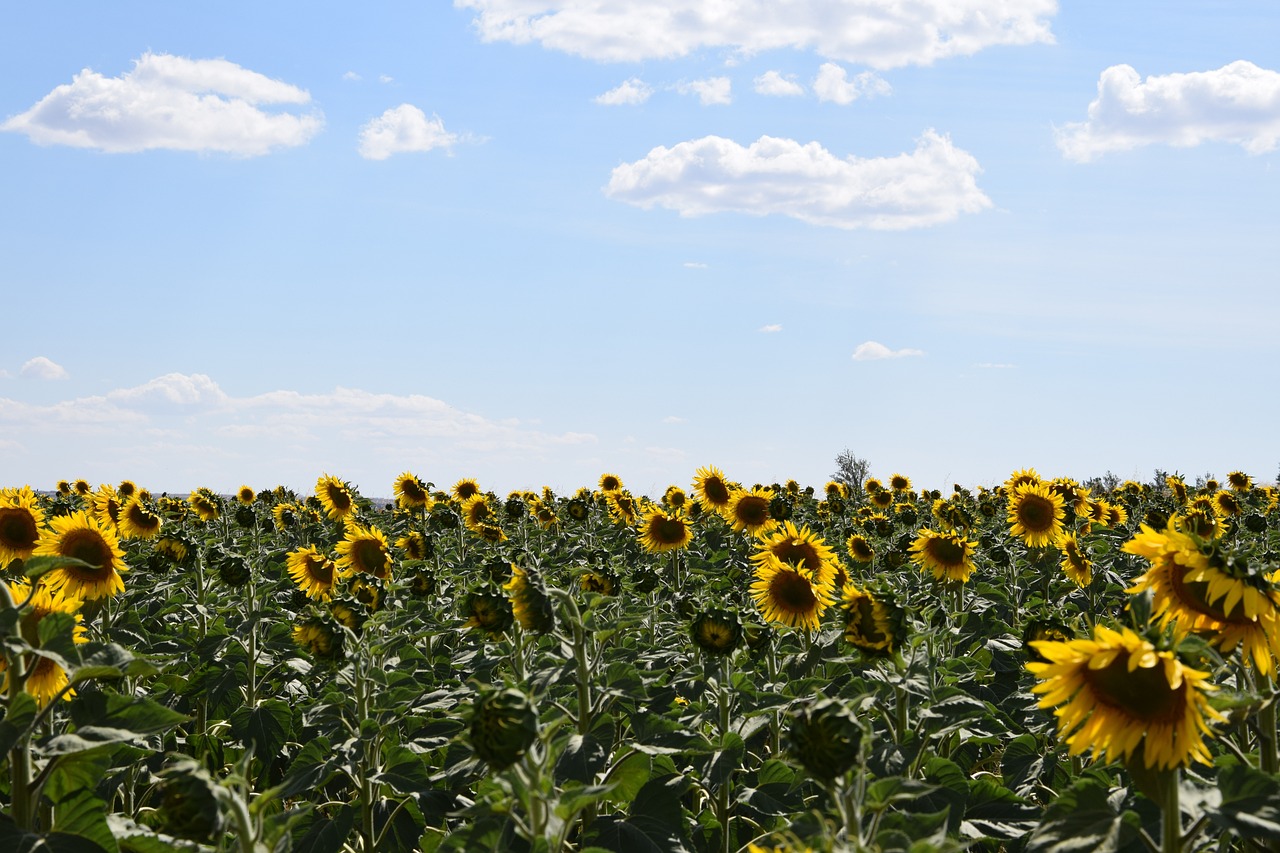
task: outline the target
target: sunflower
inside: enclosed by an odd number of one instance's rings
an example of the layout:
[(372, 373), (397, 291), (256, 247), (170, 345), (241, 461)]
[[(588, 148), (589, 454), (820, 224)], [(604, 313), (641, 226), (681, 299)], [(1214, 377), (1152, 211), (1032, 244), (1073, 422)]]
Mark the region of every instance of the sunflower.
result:
[(343, 570), (371, 575), (380, 579), (387, 579), (390, 575), (391, 563), (388, 542), (382, 531), (375, 527), (349, 524), (343, 540), (335, 546), (339, 555), (337, 566)]
[(558, 518), (552, 506), (539, 500), (536, 504), (531, 506), (531, 513), (542, 529), (547, 530), (551, 530), (555, 528), (558, 522)]
[(104, 524), (114, 527), (118, 525), (119, 515), (123, 505), (121, 500), (113, 488), (106, 484), (102, 484), (96, 492), (91, 497), (93, 514)]
[(875, 554), (875, 550), (864, 536), (860, 534), (853, 534), (846, 540), (846, 549), (850, 556), (855, 562), (862, 563), (870, 563), (874, 560)]
[(398, 539), (395, 544), (403, 552), (406, 559), (412, 561), (423, 561), (433, 554), (433, 546), (430, 540), (419, 531), (411, 531), (404, 536)]
[(188, 501), (190, 506), (195, 512), (202, 522), (210, 522), (218, 519), (221, 514), (221, 501), (213, 492), (206, 488), (202, 487), (190, 493)]
[(1065, 515), (1063, 498), (1047, 485), (1039, 483), (1025, 483), (1012, 489), (1008, 504), (1007, 519), (1013, 535), (1021, 537), (1027, 547), (1038, 548), (1050, 545), (1062, 534)]
[(344, 657), (344, 635), (339, 625), (331, 619), (316, 615), (310, 615), (299, 620), (291, 630), (292, 638), (297, 646), (319, 660), (332, 662)]
[(497, 524), (497, 516), (486, 494), (478, 493), (466, 499), (462, 505), (462, 519), (467, 528), (474, 533), (481, 534), (486, 526), (493, 526)]
[(756, 567), (757, 575), (767, 566), (789, 566), (798, 567), (808, 574), (810, 584), (830, 590), (836, 586), (836, 579), (843, 574), (838, 558), (832, 549), (806, 526), (798, 528), (790, 521), (786, 521), (759, 541), (751, 558)]
[(696, 470), (693, 485), (695, 496), (706, 506), (716, 511), (720, 510), (728, 504), (731, 496), (730, 485), (725, 479), (723, 472), (715, 466), (705, 466)]
[(762, 535), (777, 527), (777, 522), (770, 517), (770, 504), (774, 496), (773, 490), (754, 487), (749, 491), (738, 489), (732, 490), (728, 504), (721, 510), (723, 516), (735, 530), (742, 531), (752, 535)]
[(163, 525), (161, 516), (152, 508), (146, 505), (139, 496), (134, 495), (126, 502), (119, 515), (118, 529), (121, 536), (126, 539), (140, 538), (144, 539), (158, 536)]
[(555, 617), (553, 604), (539, 572), (533, 568), (526, 568), (512, 563), (511, 568), (511, 577), (503, 587), (510, 594), (512, 611), (515, 620), (526, 631), (541, 634), (551, 631), (555, 625)]
[(244, 506), (251, 506), (254, 502), (257, 496), (254, 489), (247, 485), (241, 485), (235, 495), (235, 500), (240, 504)]
[(1236, 492), (1228, 490), (1219, 490), (1213, 497), (1214, 510), (1219, 517), (1225, 519), (1241, 515), (1243, 511), (1240, 501)]
[(1253, 485), (1252, 478), (1246, 473), (1238, 470), (1230, 472), (1227, 476), (1227, 482), (1231, 489), (1240, 492), (1247, 492), (1251, 490)]
[(1165, 483), (1176, 502), (1180, 505), (1185, 505), (1188, 501), (1189, 497), (1187, 487), (1183, 478), (1177, 475), (1167, 475), (1165, 479)]
[(1125, 507), (1119, 504), (1111, 504), (1107, 506), (1107, 518), (1106, 523), (1108, 527), (1113, 528), (1120, 527), (1128, 523), (1128, 512)]
[(874, 594), (851, 583), (846, 585), (839, 605), (844, 614), (845, 624), (844, 637), (845, 641), (866, 653), (874, 655), (892, 655), (899, 646), (905, 633), (905, 613), (885, 594)]
[(481, 492), (478, 482), (474, 479), (470, 478), (462, 478), (453, 485), (451, 492), (455, 499), (461, 503), (478, 494)]
[(719, 607), (712, 607), (697, 614), (690, 624), (690, 638), (704, 653), (723, 656), (732, 654), (743, 642), (743, 627), (739, 618), (735, 612)]
[(645, 551), (652, 553), (659, 553), (679, 550), (688, 546), (692, 539), (692, 530), (688, 521), (681, 512), (664, 510), (660, 505), (650, 505), (645, 511), (639, 527), (640, 537), (640, 544)]
[(1040, 475), (1033, 469), (1020, 469), (1013, 472), (1003, 485), (1007, 491), (1011, 492), (1019, 486), (1027, 484), (1038, 484), (1042, 481)]
[(13, 560), (24, 560), (32, 555), (40, 539), (44, 516), (35, 495), (28, 485), (18, 489), (7, 489), (0, 491), (0, 569)]
[(299, 513), (299, 508), (296, 504), (288, 502), (281, 502), (272, 507), (272, 514), (276, 530), (285, 531), (299, 524), (301, 520)]
[(66, 480), (59, 480), (56, 485), (57, 494), (63, 496), (69, 496), (74, 493), (71, 483)]
[(938, 532), (922, 528), (910, 548), (911, 559), (922, 569), (930, 569), (936, 579), (966, 582), (975, 568), (973, 558), (978, 544), (956, 532)]
[(493, 639), (498, 639), (513, 625), (515, 617), (511, 602), (501, 593), (490, 590), (479, 590), (468, 593), (462, 604), (462, 614), (468, 617), (463, 629), (484, 631)]
[[(824, 492), (828, 500), (845, 500), (848, 496), (848, 488), (842, 483), (835, 481), (828, 481), (824, 487)], [(878, 481), (869, 481), (878, 485)]]
[(601, 492), (608, 493), (619, 491), (623, 488), (623, 484), (620, 478), (616, 474), (610, 473), (604, 473), (599, 477), (598, 485)]
[(51, 586), (66, 596), (89, 600), (116, 595), (125, 589), (120, 573), (127, 570), (116, 530), (84, 511), (79, 511), (70, 515), (55, 517), (50, 523), (51, 532), (41, 539), (34, 551), (34, 556), (71, 557), (90, 564), (86, 566), (67, 565), (56, 568), (47, 575)]
[(1247, 572), (1229, 572), (1226, 567), (1218, 567), (1202, 550), (1195, 538), (1177, 529), (1175, 520), (1161, 533), (1143, 524), (1138, 534), (1123, 546), (1123, 551), (1145, 557), (1152, 565), (1126, 592), (1132, 594), (1151, 590), (1153, 594), (1153, 615), (1162, 629), (1172, 624), (1178, 636), (1190, 632), (1205, 636), (1216, 647), (1228, 654), (1240, 645), (1245, 663), (1251, 662), (1265, 675), (1274, 670), (1274, 656), (1280, 656), (1280, 587), (1262, 575)]
[(1184, 665), (1171, 651), (1160, 650), (1127, 627), (1118, 632), (1098, 624), (1093, 630), (1093, 639), (1077, 639), (1064, 642), (1034, 641), (1030, 645), (1048, 662), (1028, 662), (1025, 667), (1039, 680), (1031, 692), (1043, 694), (1039, 708), (1059, 706), (1055, 712), (1059, 736), (1065, 738), (1070, 754), (1077, 755), (1089, 750), (1100, 760), (1129, 757), (1141, 747), (1143, 762), (1147, 768), (1173, 769), (1197, 761), (1210, 765), (1211, 757), (1203, 736), (1210, 733), (1207, 721), (1225, 721), (1224, 717), (1211, 707), (1205, 694), (1217, 688), (1208, 682), (1208, 674)]
[(613, 596), (617, 594), (620, 584), (617, 576), (610, 570), (606, 569), (586, 570), (578, 578), (579, 587), (585, 592), (594, 593), (605, 596)]
[[(33, 594), (30, 584), (24, 580), (0, 581), (8, 586), (10, 599), (16, 603), (27, 602), (20, 618), (22, 636), (33, 638), (39, 637), (39, 623), (51, 613), (62, 613), (72, 616), (75, 623), (72, 635), (75, 645), (89, 642), (80, 612), (82, 602), (78, 597), (53, 592), (45, 584), (38, 582)], [(48, 657), (32, 656), (27, 661), (29, 667), (24, 687), (25, 691), (36, 699), (38, 706), (43, 707), (53, 700), (68, 683), (68, 675), (61, 665)], [(0, 671), (5, 673), (3, 689), (8, 690), (8, 676), (5, 659), (0, 655)], [(65, 694), (68, 699), (76, 695), (73, 688)]]
[(312, 544), (294, 550), (287, 555), (286, 564), (288, 574), (301, 591), (310, 598), (318, 600), (328, 600), (331, 596), (338, 576), (335, 563)]
[(579, 498), (575, 497), (570, 499), (567, 503), (565, 509), (567, 515), (576, 522), (584, 521), (588, 516), (590, 511), (587, 503)]
[(1060, 537), (1057, 544), (1062, 556), (1060, 566), (1065, 575), (1082, 589), (1088, 587), (1092, 580), (1092, 562), (1080, 545), (1074, 533), (1067, 532)]
[(83, 497), (89, 496), (92, 490), (90, 483), (86, 480), (82, 479), (76, 479), (73, 484), (74, 491), (79, 495)]
[(757, 565), (750, 593), (764, 620), (815, 631), (819, 626), (821, 616), (833, 602), (833, 586), (831, 582), (824, 583), (817, 581), (812, 570), (796, 564), (770, 560)]
[(406, 470), (396, 478), (393, 489), (398, 505), (404, 508), (425, 508), (430, 504), (431, 500), (427, 485), (416, 475)]
[(900, 493), (908, 492), (912, 491), (912, 484), (910, 478), (905, 475), (898, 473), (893, 473), (889, 480), (889, 487), (892, 491)]
[(684, 508), (688, 500), (687, 493), (677, 485), (671, 485), (664, 491), (663, 502), (666, 506), (676, 510), (680, 510)]
[(165, 536), (156, 540), (153, 547), (153, 553), (160, 556), (163, 560), (176, 565), (185, 565), (194, 550), (194, 546), (181, 538), (170, 536)]
[(315, 492), (315, 496), (320, 502), (329, 519), (338, 520), (344, 519), (357, 513), (357, 507), (352, 489), (348, 484), (334, 476), (327, 474), (322, 474), (317, 481)]
[(1070, 478), (1060, 477), (1053, 480), (1047, 484), (1050, 491), (1057, 495), (1062, 499), (1065, 509), (1078, 514), (1087, 512), (1089, 496), (1089, 490)]
[(636, 523), (639, 512), (639, 508), (634, 497), (625, 491), (609, 492), (606, 495), (611, 514), (617, 523), (629, 527)]

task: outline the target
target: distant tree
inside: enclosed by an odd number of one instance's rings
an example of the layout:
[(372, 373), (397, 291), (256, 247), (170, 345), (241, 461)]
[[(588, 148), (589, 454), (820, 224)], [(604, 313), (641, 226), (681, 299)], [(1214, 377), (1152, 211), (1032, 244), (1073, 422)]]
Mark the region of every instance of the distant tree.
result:
[(847, 448), (836, 457), (837, 470), (832, 474), (831, 479), (846, 486), (853, 493), (860, 493), (869, 472), (869, 464), (867, 460), (856, 456)]

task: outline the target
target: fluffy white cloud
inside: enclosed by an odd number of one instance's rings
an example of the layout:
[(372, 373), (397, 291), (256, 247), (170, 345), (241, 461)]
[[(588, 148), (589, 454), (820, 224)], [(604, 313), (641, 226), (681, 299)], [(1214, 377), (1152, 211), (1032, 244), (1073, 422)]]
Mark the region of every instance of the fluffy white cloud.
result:
[(1136, 70), (1128, 65), (1115, 65), (1101, 72), (1097, 98), (1089, 105), (1087, 121), (1067, 124), (1057, 132), (1057, 144), (1066, 158), (1084, 163), (1108, 152), (1126, 150), (1152, 144), (1194, 146), (1207, 141), (1235, 142), (1254, 154), (1275, 150), (1280, 139), (1280, 73), (1239, 60), (1216, 70), (1148, 76), (1144, 82)]
[(380, 116), (370, 121), (361, 128), (358, 151), (363, 158), (374, 160), (384, 160), (397, 153), (430, 151), (436, 148), (448, 149), (459, 141), (459, 136), (445, 130), (442, 120), (437, 116), (427, 117), (419, 107), (406, 103), (387, 110)]
[(924, 352), (920, 350), (907, 348), (896, 350), (891, 350), (884, 345), (875, 341), (867, 341), (858, 345), (852, 355), (853, 360), (878, 360), (917, 356), (923, 356)]
[(20, 370), (20, 374), (25, 377), (41, 380), (64, 380), (69, 378), (67, 371), (61, 366), (46, 357), (37, 356), (24, 363)]
[(634, 77), (625, 81), (618, 86), (594, 98), (595, 103), (609, 106), (642, 104), (649, 99), (653, 92), (652, 88), (641, 80)]
[(823, 63), (813, 83), (813, 90), (820, 101), (828, 101), (846, 105), (860, 97), (870, 97), (887, 94), (892, 90), (887, 82), (872, 72), (861, 72), (850, 80), (844, 68), (834, 63)]
[(768, 324), (759, 328), (757, 331), (764, 333), (776, 333), (782, 331), (782, 324)]
[(815, 142), (805, 143), (764, 136), (747, 147), (715, 135), (651, 150), (644, 159), (616, 166), (604, 191), (610, 197), (648, 209), (658, 204), (687, 216), (730, 211), (757, 215), (780, 214), (818, 225), (845, 228), (901, 229), (939, 224), (993, 205), (975, 183), (979, 165), (970, 154), (953, 146), (949, 139), (930, 130), (922, 136), (913, 152), (885, 158), (839, 158)]
[(919, 0), (909, 3), (888, 3), (877, 0), (687, 0), (454, 0), (456, 7), (475, 10), (475, 27), (485, 41), (536, 42), (547, 48), (605, 61), (627, 62), (683, 56), (700, 49), (730, 49), (747, 55), (774, 49), (812, 50), (829, 58), (882, 68), (931, 63), (941, 58), (970, 55), (990, 46), (1053, 42), (1049, 21), (1057, 10), (1057, 0)]
[(769, 70), (754, 79), (754, 91), (759, 94), (769, 96), (802, 96), (805, 92), (804, 87), (792, 79), (785, 77), (779, 72), (775, 70)]
[(677, 90), (682, 94), (694, 95), (698, 97), (702, 105), (727, 105), (732, 102), (731, 89), (731, 82), (729, 78), (721, 76), (681, 83), (676, 86)]
[(134, 387), (48, 404), (33, 404), (0, 397), (0, 433), (13, 441), (12, 453), (0, 454), (0, 466), (21, 478), (18, 470), (41, 459), (63, 458), (75, 468), (82, 453), (89, 462), (75, 474), (111, 480), (127, 476), (160, 488), (189, 489), (201, 484), (231, 489), (250, 476), (307, 488), (324, 468), (354, 479), (371, 470), (390, 472), (364, 493), (373, 496), (389, 494), (392, 476), (411, 464), (447, 469), (451, 477), (497, 470), (560, 453), (581, 454), (581, 446), (596, 443), (595, 435), (575, 432), (547, 433), (514, 419), (497, 420), (460, 410), (436, 398), (416, 394), (400, 395), (341, 388), (328, 393), (306, 394), (284, 390), (239, 397), (227, 393), (209, 376), (172, 373)]
[(221, 152), (245, 156), (264, 155), (276, 148), (303, 145), (324, 126), (320, 112), (269, 111), (263, 106), (308, 104), (311, 98), (305, 90), (249, 70), (224, 59), (193, 59), (149, 52), (136, 61), (132, 70), (118, 77), (106, 77), (87, 68), (74, 76), (72, 83), (60, 85), (25, 112), (5, 120), (0, 130), (23, 133), (38, 144), (91, 148), (117, 153), (159, 149)]

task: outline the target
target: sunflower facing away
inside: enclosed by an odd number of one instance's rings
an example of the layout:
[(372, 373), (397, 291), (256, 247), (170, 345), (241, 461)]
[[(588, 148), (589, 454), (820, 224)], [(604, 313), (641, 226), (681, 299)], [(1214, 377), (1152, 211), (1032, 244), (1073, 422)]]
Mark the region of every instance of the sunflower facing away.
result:
[(33, 492), (28, 486), (21, 489), (6, 489), (0, 492), (0, 570), (11, 561), (30, 557), (34, 551), (40, 538), (44, 517)]
[[(38, 584), (33, 595), (30, 584), (26, 580), (15, 579), (1, 582), (7, 584), (12, 600), (18, 604), (28, 600), (27, 608), (21, 617), (21, 629), (24, 636), (39, 637), (39, 623), (51, 613), (63, 613), (74, 616), (73, 641), (77, 644), (87, 643), (86, 631), (81, 623), (83, 618), (79, 611), (83, 602), (78, 598), (53, 592), (43, 583)], [(25, 691), (35, 698), (40, 707), (47, 705), (68, 683), (68, 675), (61, 665), (48, 658), (31, 655), (26, 663), (30, 667), (24, 687)], [(8, 689), (8, 676), (5, 660), (0, 655), (0, 672), (5, 672), (4, 691)], [(67, 699), (76, 695), (73, 688), (66, 695)]]
[(389, 578), (391, 565), (388, 542), (381, 530), (372, 526), (367, 527), (351, 524), (347, 529), (343, 540), (335, 546), (340, 558), (335, 562), (341, 570), (367, 574), (383, 580)]
[(116, 531), (82, 510), (71, 515), (52, 518), (50, 524), (51, 532), (41, 539), (34, 552), (34, 556), (72, 557), (83, 561), (91, 566), (64, 566), (54, 569), (47, 576), (50, 586), (65, 595), (87, 601), (118, 594), (125, 589), (120, 573), (127, 570)]
[(332, 595), (338, 576), (336, 564), (312, 544), (294, 550), (288, 554), (286, 561), (287, 570), (290, 577), (302, 592), (310, 598), (318, 600), (328, 600)]
[(679, 550), (687, 547), (692, 539), (692, 531), (688, 521), (681, 512), (664, 510), (660, 505), (651, 505), (645, 512), (640, 525), (640, 544), (645, 551), (656, 553)]
[(976, 543), (955, 532), (939, 532), (923, 528), (910, 548), (911, 559), (922, 569), (932, 570), (935, 579), (967, 582), (975, 568), (973, 557), (977, 547)]
[(1048, 485), (1040, 483), (1024, 483), (1013, 488), (1009, 497), (1007, 518), (1012, 534), (1021, 538), (1029, 548), (1041, 548), (1051, 545), (1062, 534), (1065, 515), (1064, 502), (1060, 494), (1050, 489)]
[(1208, 722), (1226, 719), (1210, 706), (1206, 694), (1217, 687), (1207, 682), (1208, 674), (1185, 665), (1170, 651), (1160, 650), (1126, 627), (1118, 632), (1098, 624), (1091, 639), (1076, 639), (1063, 642), (1034, 641), (1030, 644), (1047, 662), (1030, 661), (1026, 666), (1040, 682), (1031, 688), (1033, 693), (1043, 694), (1039, 708), (1055, 707), (1059, 737), (1065, 738), (1071, 755), (1078, 755), (1088, 750), (1101, 760), (1129, 757), (1140, 749), (1145, 767), (1167, 769), (1189, 765), (1193, 761), (1212, 763), (1203, 735), (1210, 734)]
[(1251, 662), (1265, 675), (1274, 670), (1274, 656), (1280, 656), (1280, 588), (1261, 574), (1237, 576), (1213, 565), (1192, 536), (1178, 530), (1176, 516), (1162, 533), (1142, 524), (1140, 532), (1122, 547), (1125, 552), (1144, 556), (1152, 565), (1126, 592), (1139, 593), (1150, 589), (1153, 594), (1153, 615), (1162, 629), (1171, 624), (1179, 635), (1189, 632), (1204, 636), (1227, 655), (1240, 645), (1245, 663)]

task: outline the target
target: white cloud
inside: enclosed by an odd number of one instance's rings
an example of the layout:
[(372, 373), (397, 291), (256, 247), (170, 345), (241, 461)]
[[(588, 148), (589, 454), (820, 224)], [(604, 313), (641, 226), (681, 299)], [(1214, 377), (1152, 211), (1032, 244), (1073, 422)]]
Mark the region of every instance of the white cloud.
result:
[(828, 101), (846, 105), (860, 97), (871, 97), (888, 94), (891, 90), (889, 84), (872, 72), (863, 72), (856, 75), (852, 80), (848, 79), (846, 70), (836, 63), (823, 63), (813, 84), (813, 90), (820, 101)]
[(754, 79), (754, 91), (759, 94), (769, 96), (802, 96), (805, 92), (804, 87), (789, 77), (785, 77), (779, 72), (775, 70), (769, 70)]
[(1057, 0), (917, 0), (911, 3), (888, 3), (883, 0), (794, 0), (784, 3), (773, 0), (575, 0), (454, 0), (454, 6), (476, 11), (474, 25), (483, 40), (541, 44), (545, 48), (612, 62), (628, 62), (684, 56), (701, 49), (727, 49), (748, 55), (776, 49), (812, 50), (822, 56), (883, 69), (914, 64), (926, 65), (946, 57), (970, 55), (990, 46), (1054, 42), (1049, 21), (1057, 11)]
[(422, 110), (415, 106), (406, 103), (385, 111), (380, 117), (373, 119), (363, 126), (360, 133), (359, 152), (363, 158), (375, 160), (384, 160), (397, 153), (429, 151), (436, 148), (448, 149), (460, 140), (459, 136), (446, 131), (442, 119), (433, 115), (429, 120)]
[(704, 269), (708, 268), (708, 264), (701, 262), (684, 262), (683, 265), (685, 268), (694, 269)]
[(307, 91), (249, 70), (224, 59), (193, 59), (149, 52), (135, 61), (133, 70), (112, 79), (86, 68), (74, 76), (72, 83), (60, 85), (25, 112), (4, 121), (0, 130), (23, 133), (35, 143), (97, 149), (114, 153), (137, 152), (152, 149), (221, 152), (245, 156), (265, 155), (275, 148), (306, 144), (323, 126), (322, 114), (265, 110), (264, 105), (302, 105), (311, 102)]
[(37, 356), (24, 363), (19, 371), (21, 376), (41, 380), (63, 380), (68, 379), (69, 375), (65, 369), (48, 358), (41, 356)]
[(730, 77), (721, 77), (707, 78), (678, 84), (676, 88), (681, 94), (696, 95), (703, 106), (714, 105), (728, 105), (732, 102)]
[[(498, 420), (463, 411), (429, 396), (377, 393), (345, 387), (314, 395), (285, 390), (240, 397), (225, 392), (210, 376), (172, 373), (136, 386), (45, 405), (0, 398), (0, 432), (23, 451), (12, 458), (0, 455), (0, 467), (11, 470), (33, 465), (36, 457), (52, 458), (57, 447), (74, 448), (103, 473), (79, 469), (75, 475), (97, 476), (107, 480), (127, 476), (164, 487), (189, 489), (204, 483), (229, 489), (251, 475), (307, 487), (324, 468), (348, 476), (344, 467), (387, 470), (386, 479), (365, 494), (388, 495), (392, 477), (409, 464), (447, 468), (454, 476), (491, 471), (558, 454), (579, 455), (581, 446), (597, 443), (594, 435), (581, 432), (550, 433), (515, 419)], [(73, 454), (66, 461), (74, 467), (80, 457)]]
[(1015, 365), (1010, 363), (997, 363), (985, 362), (976, 364), (975, 366), (982, 369), (1011, 369), (1015, 367)]
[(891, 350), (886, 346), (875, 341), (867, 341), (858, 345), (851, 357), (855, 360), (878, 360), (925, 355), (923, 351), (909, 348), (896, 350)]
[(1211, 140), (1239, 144), (1252, 155), (1275, 150), (1280, 139), (1280, 73), (1239, 60), (1216, 70), (1146, 77), (1145, 83), (1135, 69), (1128, 65), (1115, 65), (1101, 72), (1097, 98), (1089, 105), (1087, 121), (1070, 123), (1057, 131), (1057, 143), (1065, 158), (1085, 163), (1102, 154), (1158, 143), (1188, 148)]
[(648, 100), (654, 91), (651, 87), (638, 78), (632, 77), (614, 88), (594, 98), (595, 103), (609, 106), (642, 104)]
[(768, 324), (761, 327), (756, 331), (763, 333), (776, 333), (782, 331), (782, 324)]
[(651, 150), (644, 159), (616, 166), (604, 191), (609, 197), (648, 209), (658, 204), (687, 216), (729, 211), (758, 215), (783, 214), (816, 225), (844, 228), (901, 229), (939, 224), (993, 205), (976, 185), (979, 164), (970, 154), (952, 145), (949, 138), (930, 130), (924, 133), (913, 152), (885, 158), (837, 157), (814, 141), (804, 145), (793, 140), (764, 136), (747, 147), (715, 135)]
[(686, 422), (685, 418), (673, 415), (670, 415), (663, 418), (662, 421), (665, 424), (680, 424)]
[(379, 76), (379, 82), (384, 84), (388, 84), (394, 81), (394, 78), (389, 75), (383, 74)]
[(361, 75), (353, 71), (348, 71), (343, 74), (342, 79), (346, 81), (361, 81), (362, 79)]

